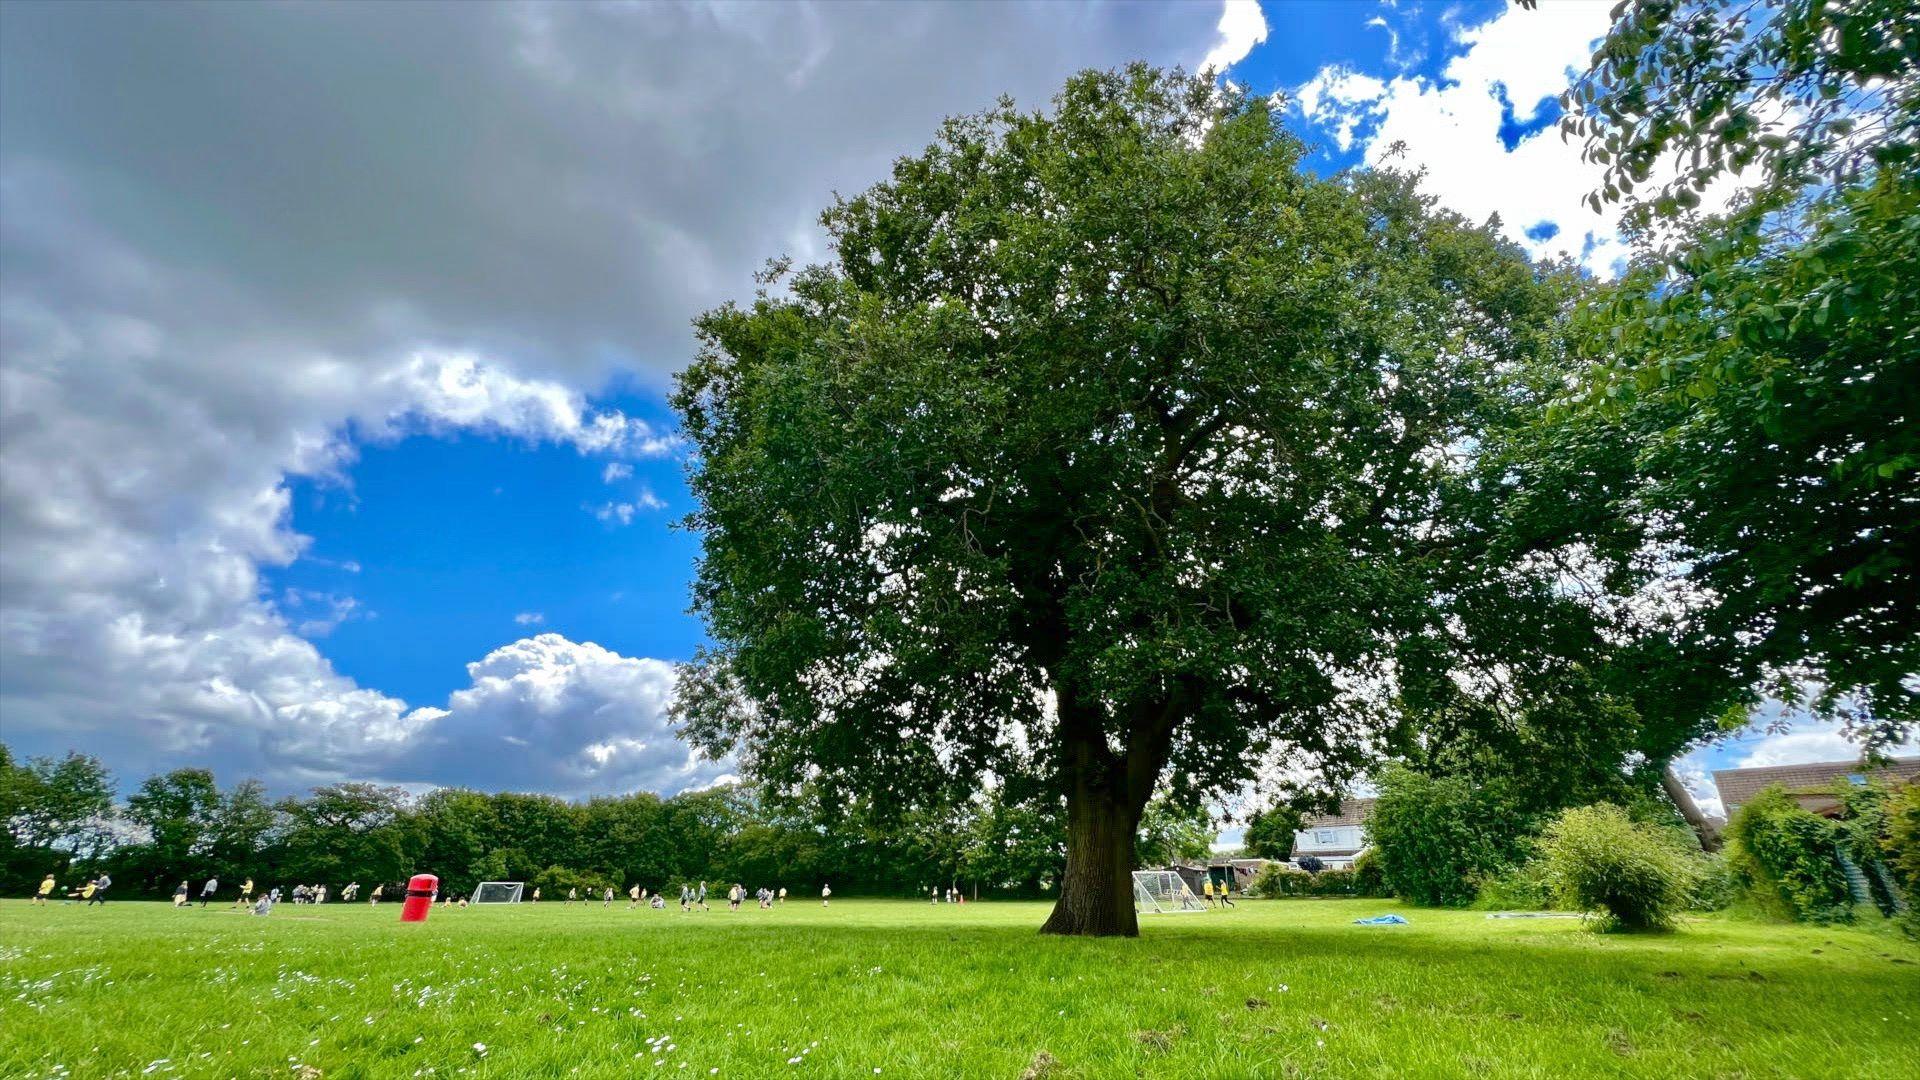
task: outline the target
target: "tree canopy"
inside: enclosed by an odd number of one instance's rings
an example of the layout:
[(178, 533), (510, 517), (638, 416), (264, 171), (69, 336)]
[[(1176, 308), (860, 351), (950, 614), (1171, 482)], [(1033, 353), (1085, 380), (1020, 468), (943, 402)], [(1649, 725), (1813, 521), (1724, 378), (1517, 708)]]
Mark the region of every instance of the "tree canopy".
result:
[(1341, 778), (1418, 726), (1607, 731), (1614, 762), (1631, 750), (1634, 689), (1607, 630), (1623, 617), (1562, 580), (1563, 570), (1591, 571), (1596, 594), (1633, 584), (1607, 490), (1621, 470), (1558, 472), (1529, 429), (1564, 380), (1561, 327), (1579, 283), (1417, 196), (1414, 178), (1379, 172), (1316, 179), (1269, 103), (1199, 79), (1141, 68), (1077, 75), (1044, 114), (1000, 107), (949, 121), (926, 152), (897, 162), (891, 179), (824, 212), (835, 258), (785, 277), (786, 291), (710, 311), (697, 322), (702, 347), (673, 398), (699, 459), (690, 479), (703, 546), (694, 599), (717, 644), (685, 671), (676, 709), (689, 735), (715, 751), (735, 751), (776, 796), (802, 793), (853, 809), (963, 799), (994, 778), (1029, 777), (1066, 799), (1070, 842), (1061, 899), (1045, 929), (1070, 933), (1136, 933), (1126, 882), (1138, 818), (1157, 789), (1182, 799), (1239, 785), (1276, 751)]

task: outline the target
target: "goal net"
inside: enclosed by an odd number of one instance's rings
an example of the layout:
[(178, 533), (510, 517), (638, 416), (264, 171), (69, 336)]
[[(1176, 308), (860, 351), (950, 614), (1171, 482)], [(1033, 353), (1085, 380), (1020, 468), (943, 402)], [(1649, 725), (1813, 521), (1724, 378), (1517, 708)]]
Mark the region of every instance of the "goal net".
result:
[(481, 882), (477, 887), (470, 902), (474, 904), (493, 903), (517, 903), (521, 901), (524, 882)]
[(1205, 907), (1176, 872), (1164, 870), (1156, 871), (1132, 871), (1135, 905), (1138, 913), (1175, 913), (1204, 911)]

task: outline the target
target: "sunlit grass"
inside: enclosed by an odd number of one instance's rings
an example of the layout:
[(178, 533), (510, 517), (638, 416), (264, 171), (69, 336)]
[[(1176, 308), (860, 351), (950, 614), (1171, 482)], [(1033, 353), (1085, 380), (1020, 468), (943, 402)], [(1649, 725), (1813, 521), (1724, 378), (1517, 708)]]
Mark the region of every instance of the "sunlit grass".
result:
[[(435, 911), (427, 925), (400, 926), (397, 905), (282, 906), (269, 918), (131, 902), (91, 908), (0, 903), (0, 1076), (875, 1076), (1009, 1076), (1111, 1076), (1916, 1076), (1920, 1067), (1920, 949), (1885, 933), (1706, 918), (1665, 936), (1596, 935), (1570, 920), (1506, 921), (1371, 901), (1244, 901), (1236, 911), (1149, 918), (1138, 941), (1039, 938), (1045, 904), (932, 905), (904, 901), (792, 900), (775, 911), (626, 911), (624, 900), (610, 909), (551, 904)], [(1364, 929), (1351, 919), (1397, 909), (1412, 926)]]

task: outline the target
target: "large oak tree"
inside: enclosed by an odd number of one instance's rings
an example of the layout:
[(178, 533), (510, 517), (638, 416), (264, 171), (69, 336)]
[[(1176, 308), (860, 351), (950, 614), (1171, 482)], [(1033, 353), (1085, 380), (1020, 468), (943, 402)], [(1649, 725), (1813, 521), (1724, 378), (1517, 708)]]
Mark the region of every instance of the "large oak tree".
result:
[(674, 403), (699, 454), (690, 478), (703, 545), (694, 598), (717, 643), (686, 669), (675, 708), (691, 738), (740, 757), (769, 790), (858, 814), (969, 797), (983, 784), (1039, 784), (1067, 803), (1068, 857), (1050, 933), (1136, 934), (1128, 874), (1142, 808), (1163, 788), (1177, 801), (1242, 784), (1277, 747), (1337, 778), (1415, 734), (1506, 730), (1552, 748), (1563, 728), (1595, 737), (1614, 767), (1632, 750), (1636, 657), (1620, 655), (1631, 610), (1592, 599), (1626, 590), (1637, 539), (1610, 514), (1607, 487), (1624, 463), (1601, 424), (1544, 430), (1533, 423), (1564, 384), (1558, 341), (1576, 281), (1419, 198), (1411, 178), (1380, 172), (1316, 178), (1270, 104), (1194, 78), (1141, 68), (1076, 76), (1043, 114), (1001, 107), (946, 123), (933, 146), (896, 164), (891, 179), (823, 214), (835, 258), (784, 277), (785, 288), (702, 316), (700, 356), (680, 377)]

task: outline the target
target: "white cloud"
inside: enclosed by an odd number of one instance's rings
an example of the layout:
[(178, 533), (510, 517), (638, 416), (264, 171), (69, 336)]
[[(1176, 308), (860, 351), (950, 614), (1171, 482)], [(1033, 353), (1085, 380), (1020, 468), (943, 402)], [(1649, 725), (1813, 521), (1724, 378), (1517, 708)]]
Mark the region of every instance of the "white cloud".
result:
[(357, 598), (309, 590), (287, 589), (281, 601), (281, 610), (290, 618), (299, 619), (295, 626), (296, 632), (307, 638), (325, 637), (349, 619), (368, 616), (356, 614), (361, 606)]
[(602, 471), (601, 476), (603, 483), (611, 484), (621, 480), (631, 478), (634, 473), (631, 465), (621, 462), (609, 462)]
[(1861, 755), (1861, 747), (1848, 738), (1835, 726), (1821, 725), (1813, 728), (1763, 736), (1738, 760), (1736, 767), (1745, 768), (1855, 759)]
[(363, 392), (371, 399), (356, 412), (363, 431), (377, 438), (390, 438), (423, 427), (431, 431), (470, 430), (572, 446), (584, 453), (606, 453), (633, 456), (663, 456), (673, 451), (679, 440), (617, 410), (590, 410), (580, 392), (556, 381), (522, 378), (469, 352), (420, 352), (369, 380)]
[(631, 524), (637, 509), (633, 503), (607, 502), (591, 509), (592, 514), (599, 521), (623, 526)]
[(611, 501), (587, 508), (598, 521), (619, 526), (630, 525), (639, 512), (665, 509), (667, 504), (643, 484), (631, 501)]
[(575, 643), (558, 634), (545, 633), (500, 647), (467, 667), (472, 685), (451, 695), (445, 709), (415, 710), (419, 718), (404, 749), (383, 766), (399, 775), (451, 775), (472, 786), (553, 791), (570, 794), (645, 790), (669, 792), (710, 785), (729, 775), (730, 764), (703, 760), (676, 737), (666, 713), (675, 678), (673, 666), (663, 661), (622, 656), (593, 643)]
[[(1367, 165), (1386, 164), (1396, 147), (1404, 147), (1406, 157), (1392, 164), (1425, 169), (1424, 187), (1444, 205), (1477, 222), (1498, 213), (1508, 235), (1536, 257), (1568, 254), (1601, 275), (1610, 275), (1628, 252), (1614, 207), (1598, 215), (1579, 201), (1599, 186), (1603, 167), (1582, 161), (1578, 142), (1563, 142), (1553, 125), (1508, 149), (1502, 139), (1503, 98), (1520, 126), (1539, 120), (1543, 100), (1559, 95), (1589, 62), (1593, 45), (1609, 28), (1606, 3), (1547, 4), (1532, 12), (1512, 5), (1487, 22), (1459, 29), (1455, 41), (1465, 49), (1450, 61), (1441, 80), (1417, 76), (1378, 77), (1343, 66), (1328, 66), (1292, 92), (1293, 108), (1344, 151), (1358, 144)], [(1715, 206), (1726, 194), (1709, 192)]]
[[(832, 195), (880, 179), (894, 156), (921, 146), (944, 114), (987, 107), (1004, 91), (1036, 104), (1082, 66), (1194, 56), (1212, 39), (1211, 12), (1191, 8), (1083, 9), (1040, 4), (992, 9), (863, 7), (489, 6), (453, 19), (437, 8), (152, 8), (138, 26), (87, 5), (10, 10), (0, 48), (9, 92), (0, 96), (0, 671), (5, 740), (20, 752), (99, 751), (125, 778), (188, 763), (286, 786), (357, 776), (415, 783), (476, 782), (420, 747), (479, 722), (496, 731), (580, 732), (579, 744), (542, 746), (523, 777), (489, 773), (510, 786), (576, 789), (704, 773), (650, 765), (669, 752), (655, 713), (658, 665), (548, 635), (492, 653), (480, 666), (521, 665), (441, 709), (420, 709), (338, 673), (308, 638), (365, 613), (354, 600), (264, 596), (263, 570), (311, 557), (289, 518), (291, 477), (348, 478), (359, 445), (421, 433), (480, 432), (620, 459), (674, 452), (670, 435), (586, 397), (619, 374), (644, 393), (690, 356), (689, 315), (752, 289), (751, 272), (783, 246), (819, 251), (814, 216)], [(664, 504), (645, 489), (607, 507), (619, 521)]]
[(1195, 70), (1222, 73), (1246, 57), (1256, 45), (1266, 40), (1268, 33), (1268, 25), (1257, 0), (1223, 0), (1221, 15), (1217, 24), (1218, 40), (1196, 66)]
[(514, 616), (514, 623), (524, 626), (538, 625), (544, 623), (545, 617), (543, 613), (537, 612), (521, 612)]

